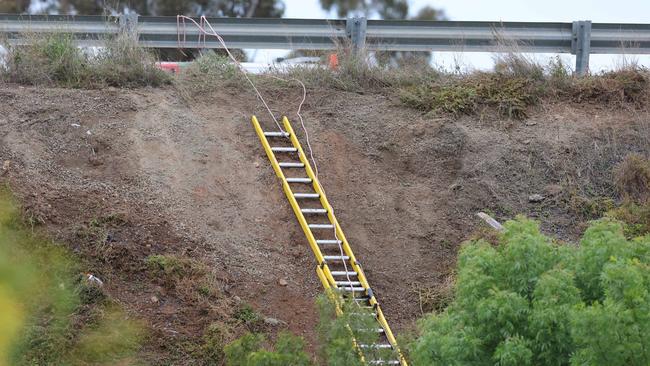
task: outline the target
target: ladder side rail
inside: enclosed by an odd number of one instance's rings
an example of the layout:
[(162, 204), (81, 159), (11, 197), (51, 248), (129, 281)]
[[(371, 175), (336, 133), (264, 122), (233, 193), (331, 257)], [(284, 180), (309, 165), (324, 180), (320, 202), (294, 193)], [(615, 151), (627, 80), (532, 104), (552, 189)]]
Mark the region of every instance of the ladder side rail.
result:
[(281, 179), (284, 192), (305, 235), (314, 254), (318, 263), (323, 263), (324, 259), (319, 247), (313, 234), (308, 226), (308, 224), (292, 191), (282, 171), (266, 137), (256, 117), (252, 116), (252, 121), (255, 129), (259, 137), (275, 171), (277, 176)]
[[(308, 177), (312, 179), (312, 183), (314, 191), (319, 194), (319, 198), (323, 207), (327, 210), (327, 214), (330, 220), (335, 227), (337, 233), (338, 239), (342, 241), (342, 246), (345, 254), (349, 256), (353, 270), (357, 272), (357, 276), (362, 286), (366, 290), (371, 289), (362, 269), (358, 264), (353, 252), (335, 216), (326, 196), (322, 190), (318, 179), (314, 172), (308, 159), (286, 115), (283, 119), (283, 124), (286, 131), (289, 132), (292, 144), (298, 151), (300, 161), (304, 164)], [(400, 361), (405, 365), (405, 361), (399, 349), (395, 338), (383, 314), (376, 298), (373, 293), (370, 299), (370, 304), (376, 308), (378, 321), (384, 330), (388, 340), (398, 352), (400, 357)], [(338, 288), (338, 286), (329, 272), (329, 268), (325, 267), (323, 272), (326, 278), (330, 278), (332, 282), (332, 287)]]
[[(339, 288), (328, 266), (324, 261), (323, 255), (292, 191), (258, 120), (253, 115), (252, 123), (276, 174), (282, 181), (283, 190), (288, 199), (315, 256), (318, 263), (317, 274), (326, 290)], [(336, 232), (345, 253), (349, 258), (350, 263), (364, 289), (371, 289), (361, 267), (358, 263), (346, 238), (320, 185), (303, 150), (287, 117), (283, 117), (283, 123), (293, 146), (298, 150), (299, 159), (303, 163), (308, 176), (312, 181), (313, 189), (318, 193), (321, 204), (326, 209), (329, 220), (335, 227)], [(369, 303), (376, 308), (378, 322), (384, 330), (388, 340), (398, 352), (402, 366), (408, 366), (399, 349), (393, 334), (374, 295), (370, 297)], [(338, 315), (342, 314), (342, 310), (338, 302), (335, 309)], [(362, 358), (361, 351), (353, 336), (354, 347), (359, 351)]]
[[(304, 151), (287, 117), (283, 117), (283, 124), (286, 131), (290, 133), (290, 137), (292, 144), (298, 151), (299, 159), (304, 165), (308, 176), (312, 181), (312, 185), (315, 192), (319, 194), (319, 199), (322, 205), (327, 211), (327, 215), (330, 221), (335, 227), (338, 240), (341, 240), (344, 252), (349, 258), (353, 270), (357, 272), (357, 276), (362, 286), (366, 290), (370, 288), (369, 284), (366, 277), (358, 263), (354, 254), (333, 212), (332, 206), (329, 203), (325, 194), (321, 188), (320, 183), (310, 164)], [(333, 285), (333, 286), (338, 287), (334, 281)], [(328, 276), (333, 281), (333, 276)]]
[[(317, 274), (323, 285), (327, 296), (335, 305), (335, 312), (337, 317), (343, 315), (343, 311), (341, 306), (340, 301), (335, 295), (332, 288), (329, 283), (326, 275), (321, 266), (317, 266), (316, 269)], [(365, 357), (355, 337), (351, 327), (346, 323), (346, 327), (349, 332), (352, 338), (353, 347), (357, 352), (361, 359), (362, 363), (365, 363)]]

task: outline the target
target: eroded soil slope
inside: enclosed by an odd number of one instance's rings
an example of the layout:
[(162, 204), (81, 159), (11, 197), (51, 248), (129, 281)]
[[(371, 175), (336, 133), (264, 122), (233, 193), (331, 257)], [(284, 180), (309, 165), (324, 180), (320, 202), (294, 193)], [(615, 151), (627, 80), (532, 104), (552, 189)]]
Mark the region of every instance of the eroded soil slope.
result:
[[(58, 240), (87, 258), (89, 270), (105, 281), (107, 290), (135, 316), (146, 320), (154, 330), (147, 346), (153, 360), (185, 352), (170, 346), (172, 340), (195, 339), (212, 321), (228, 318), (239, 301), (251, 303), (259, 312), (287, 323), (287, 328), (313, 341), (316, 312), (312, 302), (321, 289), (315, 274), (315, 262), (250, 123), (250, 114), (258, 114), (268, 130), (275, 126), (251, 93), (220, 92), (190, 98), (176, 89), (103, 90), (97, 91), (34, 88), (5, 85), (0, 88), (0, 158), (8, 168), (2, 177), (23, 201), (28, 220), (47, 229)], [(406, 108), (387, 96), (310, 90), (303, 111), (322, 182), (350, 242), (361, 261), (390, 322), (398, 330), (409, 327), (422, 312), (417, 289), (435, 288), (451, 274), (458, 245), (482, 225), (474, 214), (486, 210), (502, 221), (521, 213), (540, 219), (546, 232), (565, 240), (577, 238), (584, 220), (571, 205), (576, 199), (612, 195), (611, 168), (629, 152), (650, 153), (650, 122), (646, 111), (603, 108), (595, 105), (542, 105), (525, 121), (507, 121), (491, 118), (431, 116)], [(218, 296), (201, 302), (169, 290), (147, 272), (144, 260), (150, 254), (179, 254), (203, 262), (213, 271)], [(276, 113), (287, 113), (299, 130), (295, 112), (301, 96), (300, 90), (286, 89), (266, 92)], [(99, 243), (79, 233), (95, 222), (120, 217), (110, 222), (107, 239)], [(528, 202), (531, 193), (545, 196), (543, 202)]]

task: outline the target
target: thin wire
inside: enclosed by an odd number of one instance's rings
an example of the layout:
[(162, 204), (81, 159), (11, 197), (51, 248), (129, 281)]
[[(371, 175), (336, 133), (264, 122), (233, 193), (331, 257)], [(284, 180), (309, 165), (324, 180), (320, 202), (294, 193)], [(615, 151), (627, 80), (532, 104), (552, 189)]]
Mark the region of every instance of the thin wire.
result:
[[(183, 27), (183, 43), (186, 39), (185, 26), (185, 20), (189, 20), (195, 24), (201, 32), (199, 35), (199, 46), (201, 43), (201, 33), (203, 36), (203, 44), (205, 45), (206, 39), (206, 35), (210, 35), (216, 37), (223, 47), (229, 57), (235, 64), (242, 73), (247, 81), (253, 89), (280, 131), (285, 132), (265, 100), (242, 66), (237, 59), (233, 56), (222, 37), (216, 32), (205, 16), (201, 16), (200, 20), (201, 24), (197, 23), (194, 19), (181, 15), (177, 15), (177, 29), (180, 29), (179, 23), (182, 21)], [(303, 90), (302, 99), (296, 113), (299, 119), (302, 128), (304, 132), (311, 160), (314, 167), (314, 171), (316, 178), (316, 183), (324, 195), (325, 192), (318, 178), (318, 169), (309, 138), (309, 134), (304, 122), (301, 112), (302, 107), (306, 99), (306, 88), (303, 82), (295, 78), (290, 79), (300, 83)], [(349, 273), (347, 264), (344, 258), (345, 253), (337, 234), (336, 225), (334, 227), (334, 234), (339, 250), (349, 285), (354, 298), (355, 292)], [(203, 24), (207, 25), (211, 32), (209, 32), (204, 28)], [(334, 217), (334, 210), (330, 205), (332, 217)], [(286, 80), (273, 75), (274, 78), (286, 81)], [(178, 38), (180, 44), (180, 34)]]
[[(318, 167), (314, 156), (309, 137), (309, 134), (301, 114), (301, 109), (306, 99), (306, 88), (303, 82), (295, 78), (290, 79), (300, 83), (303, 90), (303, 96), (296, 113), (304, 133), (307, 146), (309, 151), (310, 159), (314, 168), (314, 173), (316, 177), (316, 182), (325, 197), (325, 191), (321, 184), (318, 175)], [(338, 246), (341, 259), (343, 263), (347, 281), (348, 281), (348, 285), (351, 289), (353, 298), (355, 295), (354, 287), (351, 280), (346, 261), (343, 258), (345, 254), (337, 233), (336, 224), (334, 227), (334, 236)], [(332, 217), (335, 217), (333, 207), (329, 204), (331, 211)], [(284, 80), (284, 79), (274, 76), (274, 78)]]
[[(201, 16), (200, 20), (202, 24), (205, 23), (210, 30), (209, 32), (200, 24), (193, 19), (189, 17), (181, 15), (177, 15), (177, 23), (182, 20), (184, 25), (185, 20), (189, 20), (197, 26), (204, 36), (204, 43), (205, 41), (205, 36), (210, 35), (216, 37), (223, 47), (229, 57), (242, 73), (247, 81), (253, 89), (280, 131), (281, 132), (285, 133), (278, 120), (273, 113), (262, 95), (247, 74), (247, 73), (239, 62), (230, 51), (222, 37), (215, 31), (205, 16)], [(200, 42), (200, 36), (199, 38), (199, 44)]]

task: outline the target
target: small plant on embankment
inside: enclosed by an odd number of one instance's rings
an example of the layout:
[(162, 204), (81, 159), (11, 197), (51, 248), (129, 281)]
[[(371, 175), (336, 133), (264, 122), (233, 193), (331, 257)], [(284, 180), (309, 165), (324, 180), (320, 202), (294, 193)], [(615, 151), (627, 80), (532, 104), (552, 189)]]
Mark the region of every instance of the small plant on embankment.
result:
[(150, 52), (139, 46), (135, 39), (127, 35), (120, 35), (105, 40), (105, 45), (94, 53), (88, 50), (84, 51), (76, 46), (72, 35), (60, 33), (59, 34), (27, 35), (31, 43), (22, 46), (6, 45), (5, 66), (1, 68), (0, 77), (3, 81), (23, 84), (70, 87), (75, 88), (97, 88), (106, 86), (125, 87), (157, 86), (171, 82), (171, 77), (155, 66), (155, 58)]
[(625, 237), (620, 223), (606, 219), (594, 222), (584, 235), (579, 246), (557, 244), (542, 234), (535, 222), (522, 218), (504, 224), (506, 228), (497, 247), (481, 240), (464, 244), (459, 254), (455, 293), (455, 300), (442, 312), (429, 315), (420, 322), (421, 335), (411, 346), (410, 353), (413, 365), (450, 365), (454, 364), (481, 365), (646, 365), (650, 364), (650, 339), (646, 336), (650, 330), (650, 235), (629, 240)]
[(132, 363), (142, 335), (141, 327), (128, 317), (104, 292), (102, 286), (82, 274), (78, 259), (66, 250), (35, 234), (23, 226), (16, 206), (8, 192), (1, 190), (0, 198), (0, 365), (84, 365)]
[[(212, 359), (220, 361), (224, 358), (226, 366), (306, 366), (317, 365), (340, 366), (363, 366), (358, 350), (354, 346), (354, 341), (358, 344), (371, 344), (376, 343), (379, 337), (377, 332), (368, 332), (369, 329), (374, 329), (379, 325), (368, 309), (361, 308), (356, 304), (349, 301), (344, 301), (340, 294), (329, 292), (316, 299), (320, 317), (318, 325), (319, 343), (318, 362), (314, 361), (304, 350), (305, 344), (303, 339), (286, 332), (280, 332), (274, 344), (267, 342), (266, 337), (259, 333), (247, 333), (224, 347), (221, 342), (205, 342), (210, 345), (204, 352), (211, 355)], [(254, 311), (248, 306), (244, 305), (236, 314), (235, 318), (250, 318)], [(367, 350), (363, 352), (377, 352), (376, 356), (387, 359), (396, 357), (391, 350), (377, 349), (379, 350)], [(337, 316), (335, 300), (344, 312)], [(217, 334), (222, 341), (222, 331), (218, 329)]]
[(496, 63), (494, 70), (490, 72), (475, 72), (453, 75), (444, 74), (430, 81), (402, 86), (400, 90), (400, 99), (406, 105), (427, 112), (437, 112), (448, 113), (456, 116), (481, 114), (484, 110), (492, 110), (502, 117), (517, 119), (527, 118), (530, 108), (537, 105), (543, 100), (569, 100), (579, 103), (596, 103), (618, 107), (625, 106), (640, 108), (648, 104), (648, 89), (650, 78), (647, 69), (634, 67), (581, 77), (574, 77), (569, 74), (565, 66), (558, 60), (544, 67), (517, 55), (512, 55)]

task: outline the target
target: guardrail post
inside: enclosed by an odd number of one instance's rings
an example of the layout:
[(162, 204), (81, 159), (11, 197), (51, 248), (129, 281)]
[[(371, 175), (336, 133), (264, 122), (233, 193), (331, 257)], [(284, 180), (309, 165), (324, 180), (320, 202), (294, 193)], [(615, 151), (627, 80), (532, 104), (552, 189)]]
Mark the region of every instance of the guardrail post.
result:
[(354, 17), (346, 19), (346, 31), (348, 38), (351, 42), (353, 52), (356, 53), (365, 48), (366, 37), (367, 19), (364, 17)]
[(121, 34), (128, 34), (134, 37), (138, 36), (137, 35), (138, 21), (138, 13), (131, 13), (127, 14), (119, 14), (119, 30)]
[(589, 61), (591, 37), (591, 21), (573, 21), (572, 54), (576, 54), (576, 75), (583, 76), (589, 71)]

